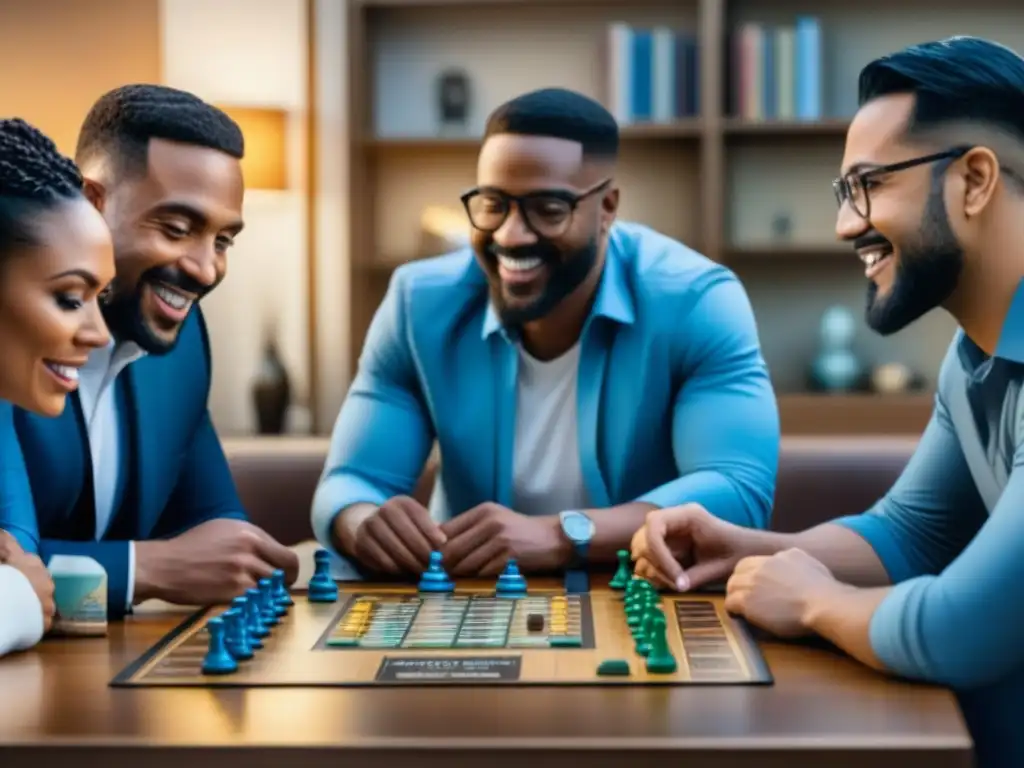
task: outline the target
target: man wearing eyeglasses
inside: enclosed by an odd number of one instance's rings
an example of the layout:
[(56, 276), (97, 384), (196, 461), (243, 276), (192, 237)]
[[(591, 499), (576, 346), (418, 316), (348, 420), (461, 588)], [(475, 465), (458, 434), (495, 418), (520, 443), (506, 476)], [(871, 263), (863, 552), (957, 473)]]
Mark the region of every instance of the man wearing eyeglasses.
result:
[[(766, 527), (773, 498), (780, 437), (777, 408), (748, 298), (734, 274), (681, 244), (644, 226), (615, 223), (621, 195), (615, 177), (619, 132), (610, 113), (590, 98), (563, 89), (544, 89), (515, 98), (491, 114), (478, 161), (478, 186), (463, 196), (472, 247), (399, 267), (368, 331), (358, 372), (335, 425), (331, 448), (313, 506), (312, 520), (318, 539), (360, 573), (420, 575), (435, 550), (452, 576), (494, 576), (513, 558), (524, 572), (575, 570), (613, 562), (651, 509), (693, 502), (737, 526)], [(436, 440), (441, 466), (429, 510), (410, 497)]]
[[(1019, 165), (1024, 145), (1024, 58), (997, 44), (973, 38), (955, 38), (908, 48), (867, 65), (860, 78), (861, 107), (848, 130), (841, 178), (835, 184), (840, 206), (836, 234), (851, 244), (863, 262), (868, 283), (867, 323), (881, 334), (895, 333), (937, 306), (947, 310), (960, 325), (940, 370), (933, 415), (908, 466), (889, 493), (869, 511), (790, 535), (745, 530), (691, 508), (666, 509), (653, 514), (632, 543), (640, 573), (683, 591), (728, 576), (726, 608), (783, 637), (817, 633), (877, 670), (954, 687), (976, 745), (979, 768), (1024, 766), (1024, 613), (1021, 596), (1024, 583), (1024, 267), (1024, 186)], [(696, 561), (684, 568), (671, 551), (688, 551)]]

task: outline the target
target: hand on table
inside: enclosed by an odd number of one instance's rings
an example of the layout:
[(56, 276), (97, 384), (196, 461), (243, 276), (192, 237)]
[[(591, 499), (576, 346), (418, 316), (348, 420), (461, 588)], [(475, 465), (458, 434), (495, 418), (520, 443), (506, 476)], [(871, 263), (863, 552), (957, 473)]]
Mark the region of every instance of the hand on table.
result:
[(217, 519), (200, 524), (172, 539), (136, 542), (136, 581), (135, 596), (137, 601), (154, 598), (177, 604), (207, 605), (229, 601), (249, 589), (257, 586), (259, 579), (271, 576), (276, 569), (284, 570), (286, 584), (290, 585), (298, 576), (299, 562), (296, 554), (256, 526), (241, 520)]
[(0, 563), (12, 566), (21, 572), (29, 581), (40, 602), (44, 624), (44, 632), (49, 631), (55, 614), (54, 585), (52, 578), (45, 565), (39, 557), (25, 552), (15, 538), (5, 531), (0, 530)]
[(552, 570), (562, 566), (569, 543), (562, 534), (557, 516), (534, 517), (523, 515), (496, 503), (484, 503), (452, 518), (440, 527), (448, 541), (442, 549), (444, 565), (449, 575), (467, 577), (487, 577), (499, 575), (509, 559), (514, 558), (521, 569), (528, 572)]
[(631, 543), (631, 555), (635, 563), (634, 573), (658, 586), (683, 592), (727, 577), (741, 558), (748, 553), (750, 531), (726, 522), (714, 516), (698, 504), (687, 504), (681, 506), (654, 510), (648, 514), (645, 523), (635, 534)]
[(809, 634), (805, 616), (811, 596), (820, 591), (835, 586), (836, 582), (828, 568), (810, 555), (799, 549), (789, 549), (770, 556), (754, 556), (740, 560), (727, 584), (726, 610), (743, 617), (751, 623), (780, 637), (793, 638)]
[(368, 569), (388, 575), (412, 574), (418, 576), (428, 567), (430, 553), (441, 549), (446, 540), (441, 528), (432, 518), (428, 510), (415, 499), (405, 496), (399, 496), (390, 499), (369, 513), (355, 528), (355, 532), (344, 548)]

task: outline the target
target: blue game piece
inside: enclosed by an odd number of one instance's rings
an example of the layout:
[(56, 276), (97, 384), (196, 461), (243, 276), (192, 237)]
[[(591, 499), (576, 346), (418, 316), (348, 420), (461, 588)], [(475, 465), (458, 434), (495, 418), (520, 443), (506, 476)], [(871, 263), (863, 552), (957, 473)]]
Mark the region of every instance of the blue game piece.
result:
[(235, 659), (243, 661), (253, 658), (254, 652), (250, 643), (244, 616), (240, 610), (233, 607), (226, 611), (222, 616), (227, 627), (225, 639), (225, 643), (228, 650)]
[(420, 592), (445, 593), (454, 591), (454, 584), (449, 578), (442, 565), (442, 556), (440, 552), (435, 551), (430, 553), (428, 568), (421, 576), (418, 588)]
[(259, 638), (264, 638), (270, 635), (270, 629), (262, 619), (261, 604), (261, 597), (259, 589), (251, 588), (247, 592), (246, 616), (250, 634)]
[(502, 574), (498, 577), (496, 588), (496, 596), (501, 597), (524, 597), (527, 593), (527, 586), (525, 578), (520, 573), (517, 563), (515, 559), (510, 559), (507, 564), (505, 569)]
[(263, 648), (263, 644), (261, 640), (261, 635), (256, 635), (255, 628), (250, 619), (250, 610), (248, 606), (248, 598), (244, 596), (237, 596), (232, 601), (232, 609), (238, 611), (242, 628), (245, 630), (247, 640), (249, 647), (255, 651)]
[(259, 606), (261, 619), (268, 628), (279, 623), (279, 617), (276, 611), (276, 607), (273, 596), (273, 584), (270, 578), (265, 577), (258, 580)]
[(208, 675), (229, 674), (238, 670), (238, 663), (228, 650), (226, 646), (225, 627), (223, 620), (217, 616), (207, 621), (206, 628), (209, 634), (209, 647), (202, 666), (202, 673)]
[(283, 569), (275, 569), (272, 575), (272, 579), (274, 583), (274, 591), (275, 601), (281, 609), (279, 615), (283, 615), (287, 613), (287, 608), (294, 604), (292, 599), (284, 582), (285, 575)]
[(335, 602), (338, 598), (338, 588), (330, 573), (330, 555), (326, 550), (320, 549), (314, 553), (315, 571), (308, 584), (307, 599), (311, 602)]

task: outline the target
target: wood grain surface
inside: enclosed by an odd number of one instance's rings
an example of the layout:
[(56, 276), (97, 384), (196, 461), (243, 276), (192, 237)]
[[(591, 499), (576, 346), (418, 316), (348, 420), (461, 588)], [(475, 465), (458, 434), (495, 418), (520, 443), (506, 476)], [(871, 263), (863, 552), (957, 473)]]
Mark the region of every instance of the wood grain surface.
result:
[(585, 760), (588, 767), (653, 765), (661, 759), (686, 768), (864, 768), (966, 768), (971, 765), (971, 743), (953, 696), (943, 689), (897, 681), (872, 672), (826, 646), (761, 641), (761, 646), (775, 680), (771, 686), (640, 686), (297, 688), (113, 688), (110, 680), (195, 610), (158, 606), (140, 609), (123, 623), (111, 624), (108, 637), (47, 640), (36, 649), (0, 660), (0, 764), (6, 768), (65, 766), (268, 768), (299, 760), (304, 768), (409, 765), (425, 768), (519, 766), (551, 768)]

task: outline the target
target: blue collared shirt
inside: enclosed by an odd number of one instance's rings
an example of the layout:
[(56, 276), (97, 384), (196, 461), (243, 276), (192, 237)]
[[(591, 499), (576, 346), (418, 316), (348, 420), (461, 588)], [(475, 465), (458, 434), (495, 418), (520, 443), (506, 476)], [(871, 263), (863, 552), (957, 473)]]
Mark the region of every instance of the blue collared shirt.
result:
[[(641, 501), (664, 507), (694, 501), (728, 521), (753, 527), (768, 527), (779, 452), (779, 419), (775, 398), (760, 348), (754, 314), (742, 285), (732, 272), (665, 236), (641, 225), (618, 223), (612, 228), (598, 292), (582, 334), (577, 397), (579, 458), (587, 497), (595, 508)], [(451, 517), (489, 500), (512, 507), (518, 352), (513, 338), (503, 329), (489, 301), (488, 284), (470, 249), (411, 263), (398, 268), (366, 337), (358, 371), (336, 422), (326, 465), (313, 502), (312, 523), (318, 539), (330, 548), (332, 522), (341, 509), (359, 502), (375, 504), (412, 491), (435, 442), (442, 457), (433, 508), (438, 518)]]
[(1024, 730), (1019, 730), (1024, 703), (1024, 420), (1021, 385), (1024, 380), (1024, 282), (1014, 297), (994, 355), (989, 357), (961, 332), (957, 332), (941, 368), (933, 415), (910, 462), (890, 492), (869, 512), (837, 521), (861, 534), (874, 548), (895, 585), (874, 614), (870, 627), (870, 640), (876, 656), (895, 674), (951, 686), (957, 693), (977, 747), (981, 768), (1024, 765)]

